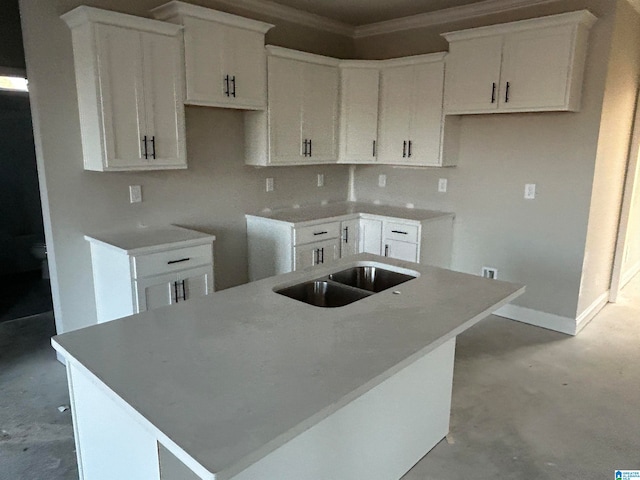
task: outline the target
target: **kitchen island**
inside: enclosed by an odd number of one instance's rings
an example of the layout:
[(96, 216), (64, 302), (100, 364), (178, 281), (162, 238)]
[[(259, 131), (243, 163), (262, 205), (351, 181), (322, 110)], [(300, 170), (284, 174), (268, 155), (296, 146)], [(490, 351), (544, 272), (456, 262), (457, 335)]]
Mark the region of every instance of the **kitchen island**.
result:
[[(525, 287), (408, 262), (362, 254), (330, 264), (265, 279), (177, 305), (161, 308), (54, 337), (52, 342), (67, 364), (80, 476), (88, 480), (124, 478), (149, 480), (232, 479), (236, 480), (275, 479), (398, 479), (448, 432), (455, 337), (524, 292)], [(274, 292), (279, 289), (352, 267), (372, 264), (417, 278), (339, 308), (319, 308)]]

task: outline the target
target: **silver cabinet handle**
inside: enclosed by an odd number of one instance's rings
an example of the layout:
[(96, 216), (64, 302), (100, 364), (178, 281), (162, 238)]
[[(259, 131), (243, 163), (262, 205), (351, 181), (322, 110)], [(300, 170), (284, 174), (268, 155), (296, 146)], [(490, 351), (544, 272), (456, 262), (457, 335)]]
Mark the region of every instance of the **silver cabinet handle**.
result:
[(183, 258), (176, 260), (171, 260), (167, 262), (168, 265), (185, 262), (190, 260), (190, 258), (188, 257), (184, 258)]
[(389, 256), (389, 245), (387, 245), (389, 244), (385, 245), (384, 256), (387, 257)]
[(316, 236), (320, 235), (324, 235), (328, 233), (328, 231), (322, 231), (318, 232), (314, 232), (313, 235)]
[(393, 230), (390, 232), (398, 234), (407, 235), (408, 233), (408, 232), (396, 230)]
[(344, 230), (344, 242), (347, 243), (348, 243), (349, 238), (348, 233), (348, 227), (345, 227)]

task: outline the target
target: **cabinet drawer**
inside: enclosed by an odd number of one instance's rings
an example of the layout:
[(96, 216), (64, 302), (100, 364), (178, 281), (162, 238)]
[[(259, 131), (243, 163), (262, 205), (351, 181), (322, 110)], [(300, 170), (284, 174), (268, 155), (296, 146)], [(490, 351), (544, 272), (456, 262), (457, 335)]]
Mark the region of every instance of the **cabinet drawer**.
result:
[(132, 258), (134, 273), (134, 277), (138, 278), (165, 273), (168, 273), (202, 265), (210, 264), (213, 262), (212, 251), (212, 246), (208, 244), (196, 246), (169, 250), (148, 254), (136, 256)]
[(415, 225), (391, 222), (385, 222), (383, 234), (385, 239), (393, 239), (408, 242), (418, 243), (419, 239), (419, 226)]
[(305, 227), (296, 228), (294, 231), (294, 244), (297, 245), (313, 242), (334, 238), (338, 238), (340, 235), (340, 222), (331, 222), (329, 223), (321, 224)]

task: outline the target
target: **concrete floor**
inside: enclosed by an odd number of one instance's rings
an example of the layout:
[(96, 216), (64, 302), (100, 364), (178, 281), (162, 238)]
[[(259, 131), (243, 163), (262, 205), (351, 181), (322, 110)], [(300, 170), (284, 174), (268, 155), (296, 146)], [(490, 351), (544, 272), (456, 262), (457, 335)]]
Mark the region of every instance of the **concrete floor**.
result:
[[(640, 469), (640, 279), (639, 275), (625, 290), (619, 303), (607, 306), (576, 338), (496, 317), (490, 317), (458, 338), (455, 368), (451, 428), (449, 438), (441, 442), (405, 476), (403, 480), (484, 480), (611, 479), (615, 469)], [(57, 411), (57, 406), (69, 404), (64, 368), (56, 361), (48, 338), (54, 333), (51, 315), (41, 315), (30, 319), (0, 323), (0, 480), (68, 480), (77, 478), (70, 413)]]

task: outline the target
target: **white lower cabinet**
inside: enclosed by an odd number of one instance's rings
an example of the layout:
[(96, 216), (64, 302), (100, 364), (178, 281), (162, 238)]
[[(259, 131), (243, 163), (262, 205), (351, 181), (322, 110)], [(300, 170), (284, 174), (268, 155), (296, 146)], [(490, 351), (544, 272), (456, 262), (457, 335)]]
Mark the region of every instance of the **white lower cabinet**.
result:
[(249, 277), (250, 281), (331, 262), (335, 260), (360, 253), (369, 253), (412, 262), (429, 264), (446, 268), (450, 266), (454, 214), (444, 214), (422, 221), (370, 214), (350, 213), (339, 217), (333, 217), (332, 221), (295, 223), (247, 214)]
[(193, 298), (211, 294), (214, 290), (213, 247), (214, 236), (177, 227), (146, 228), (139, 231), (85, 237), (90, 243), (93, 272), (97, 319), (101, 323), (159, 307), (176, 304)]
[(352, 219), (352, 220), (341, 221), (341, 233), (340, 256), (342, 258), (360, 253), (360, 223), (359, 219)]
[(404, 242), (390, 239), (384, 239), (384, 256), (401, 260), (413, 262), (419, 262), (419, 245), (415, 243)]
[(332, 239), (326, 241), (318, 242), (294, 247), (294, 260), (295, 258), (294, 270), (298, 270), (317, 265), (331, 263), (340, 258), (340, 239)]
[(380, 220), (368, 218), (359, 218), (360, 248), (360, 252), (380, 255), (382, 250), (381, 248), (382, 234), (382, 221)]
[(180, 272), (176, 274), (168, 274), (139, 279), (135, 281), (137, 311), (139, 312), (182, 302), (189, 299), (207, 295), (213, 292), (213, 270), (206, 266)]

